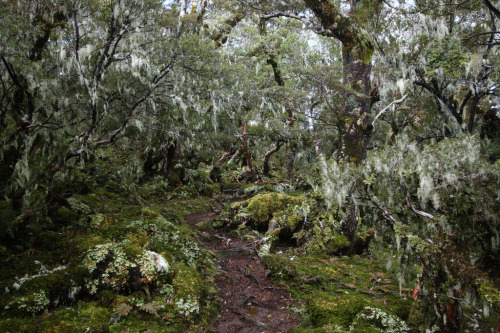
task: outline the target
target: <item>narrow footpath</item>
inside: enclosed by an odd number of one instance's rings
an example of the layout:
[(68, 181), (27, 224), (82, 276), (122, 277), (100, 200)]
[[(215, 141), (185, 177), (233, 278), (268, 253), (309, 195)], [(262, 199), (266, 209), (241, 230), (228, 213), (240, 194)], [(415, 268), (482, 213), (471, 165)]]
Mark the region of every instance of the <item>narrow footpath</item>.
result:
[(214, 262), (220, 271), (215, 280), (220, 291), (221, 305), (219, 316), (215, 318), (212, 327), (212, 332), (224, 333), (229, 332), (263, 333), (280, 332), (288, 332), (294, 327), (299, 325), (300, 321), (290, 313), (289, 308), (295, 303), (285, 288), (273, 285), (266, 275), (265, 268), (256, 252), (254, 245), (238, 238), (230, 237), (226, 230), (208, 230), (197, 227), (198, 223), (211, 220), (217, 215), (212, 212), (206, 212), (192, 214), (186, 217), (186, 222), (199, 230), (202, 246), (214, 255)]

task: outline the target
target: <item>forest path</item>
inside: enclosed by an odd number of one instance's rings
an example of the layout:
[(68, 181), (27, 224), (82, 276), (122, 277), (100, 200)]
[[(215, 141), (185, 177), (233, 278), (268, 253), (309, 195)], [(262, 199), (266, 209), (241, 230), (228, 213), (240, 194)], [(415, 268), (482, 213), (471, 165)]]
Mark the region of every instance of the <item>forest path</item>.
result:
[(214, 253), (214, 262), (220, 271), (214, 278), (220, 292), (221, 303), (220, 312), (212, 324), (212, 332), (241, 332), (252, 333), (288, 332), (300, 322), (290, 314), (288, 309), (294, 302), (289, 294), (284, 288), (273, 285), (266, 275), (265, 267), (256, 252), (254, 243), (244, 241), (239, 238), (230, 237), (227, 230), (209, 230), (200, 228), (197, 224), (203, 222), (212, 220), (217, 215), (213, 212), (193, 213), (185, 218), (186, 222), (199, 230), (202, 247)]

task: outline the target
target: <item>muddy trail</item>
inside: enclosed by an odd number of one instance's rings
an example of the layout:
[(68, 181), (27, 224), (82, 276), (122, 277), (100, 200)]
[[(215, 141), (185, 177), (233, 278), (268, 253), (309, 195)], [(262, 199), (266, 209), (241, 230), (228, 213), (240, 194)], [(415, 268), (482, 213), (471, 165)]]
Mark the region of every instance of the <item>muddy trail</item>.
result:
[(289, 332), (294, 327), (299, 325), (300, 321), (290, 313), (289, 309), (295, 303), (285, 288), (274, 285), (266, 275), (266, 270), (252, 243), (228, 235), (228, 230), (209, 230), (200, 228), (197, 224), (215, 218), (217, 213), (209, 212), (191, 214), (186, 217), (186, 222), (198, 229), (200, 233), (201, 245), (213, 254), (215, 263), (219, 270), (215, 280), (220, 292), (221, 304), (219, 316), (214, 319), (211, 332), (245, 332), (249, 333), (258, 332)]

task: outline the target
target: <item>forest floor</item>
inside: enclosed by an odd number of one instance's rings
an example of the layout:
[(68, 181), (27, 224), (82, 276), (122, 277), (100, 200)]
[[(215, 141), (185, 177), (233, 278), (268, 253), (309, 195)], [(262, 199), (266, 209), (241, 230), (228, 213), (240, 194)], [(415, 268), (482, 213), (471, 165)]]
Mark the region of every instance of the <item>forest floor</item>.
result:
[(219, 272), (215, 278), (221, 301), (220, 313), (214, 320), (211, 331), (223, 333), (230, 332), (288, 332), (294, 327), (300, 324), (299, 318), (291, 314), (290, 310), (297, 302), (292, 299), (290, 293), (283, 287), (274, 285), (268, 277), (261, 259), (256, 252), (255, 245), (235, 237), (231, 237), (226, 229), (214, 230), (204, 229), (196, 225), (200, 223), (209, 221), (217, 217), (215, 212), (207, 212), (189, 214), (185, 219), (187, 223), (195, 227), (200, 233), (203, 247), (211, 253)]

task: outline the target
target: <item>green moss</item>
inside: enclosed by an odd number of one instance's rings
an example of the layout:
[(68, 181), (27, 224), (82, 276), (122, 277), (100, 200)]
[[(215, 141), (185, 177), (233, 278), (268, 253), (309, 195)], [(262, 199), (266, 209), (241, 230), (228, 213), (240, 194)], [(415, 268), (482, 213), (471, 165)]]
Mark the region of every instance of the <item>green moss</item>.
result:
[[(295, 328), (290, 332), (295, 333), (345, 333), (349, 332), (348, 330), (344, 330), (338, 326), (330, 325), (325, 325), (325, 326), (317, 328), (304, 328), (299, 326)], [(358, 331), (361, 332), (365, 332), (363, 331)]]
[(278, 226), (290, 232), (294, 232), (297, 228), (302, 222), (303, 218), (298, 212), (293, 209), (289, 208), (278, 212), (274, 214), (274, 217), (278, 223)]
[(276, 278), (287, 280), (294, 280), (298, 275), (299, 277), (299, 272), (296, 263), (281, 255), (267, 255), (262, 257), (263, 262), (270, 271), (271, 274)]
[(95, 302), (87, 303), (80, 302), (77, 309), (63, 309), (47, 313), (36, 319), (32, 317), (22, 318), (0, 319), (0, 332), (41, 332), (48, 333), (71, 332), (109, 332), (109, 326), (108, 324), (111, 314), (110, 310), (99, 306)]
[(126, 239), (132, 244), (134, 244), (142, 248), (147, 246), (150, 240), (150, 238), (145, 230), (141, 229), (136, 232), (132, 232), (127, 234)]
[(196, 299), (198, 294), (201, 289), (201, 281), (200, 276), (197, 270), (184, 264), (179, 264), (174, 267), (175, 275), (173, 280), (173, 284), (175, 289), (175, 299), (183, 299), (194, 298)]
[(161, 205), (161, 214), (169, 220), (174, 221), (179, 223), (183, 223), (186, 216), (190, 214), (204, 211), (209, 210), (211, 206), (211, 202), (209, 198), (205, 197), (198, 197), (195, 199), (187, 198), (177, 198), (169, 200), (167, 204)]
[(260, 194), (248, 200), (246, 204), (246, 210), (250, 215), (252, 219), (256, 224), (261, 225), (267, 225), (267, 223), (274, 213), (279, 212), (292, 205), (300, 205), (304, 198), (299, 197), (295, 197), (278, 193), (267, 193), (265, 194)]
[(326, 226), (322, 228), (320, 223), (315, 223), (309, 233), (308, 240), (305, 247), (307, 252), (313, 254), (325, 254), (332, 255), (339, 254), (342, 250), (346, 250), (350, 245), (350, 243), (347, 237), (338, 233), (331, 223)]
[(357, 294), (339, 296), (324, 292), (315, 292), (307, 304), (306, 307), (312, 323), (316, 326), (322, 326), (328, 324), (338, 325), (344, 328), (348, 328), (360, 311), (369, 304), (374, 303), (374, 301), (366, 297), (361, 296)]
[(64, 206), (62, 206), (62, 207), (58, 209), (57, 214), (65, 221), (72, 223), (76, 222), (79, 218), (79, 214), (78, 214), (74, 211)]
[[(394, 316), (396, 315), (404, 320), (408, 317), (412, 301), (399, 297), (399, 287), (379, 269), (375, 260), (363, 259), (357, 256), (350, 257), (334, 258), (317, 253), (304, 255), (297, 255), (290, 253), (285, 255), (273, 254), (262, 258), (272, 278), (288, 286), (294, 298), (302, 300), (305, 304), (306, 318), (301, 327), (294, 331), (299, 332), (332, 332), (349, 331), (350, 325), (358, 314), (367, 306), (379, 308), (389, 315)], [(373, 331), (373, 327), (367, 327), (366, 331)], [(365, 332), (361, 329), (356, 331)]]

